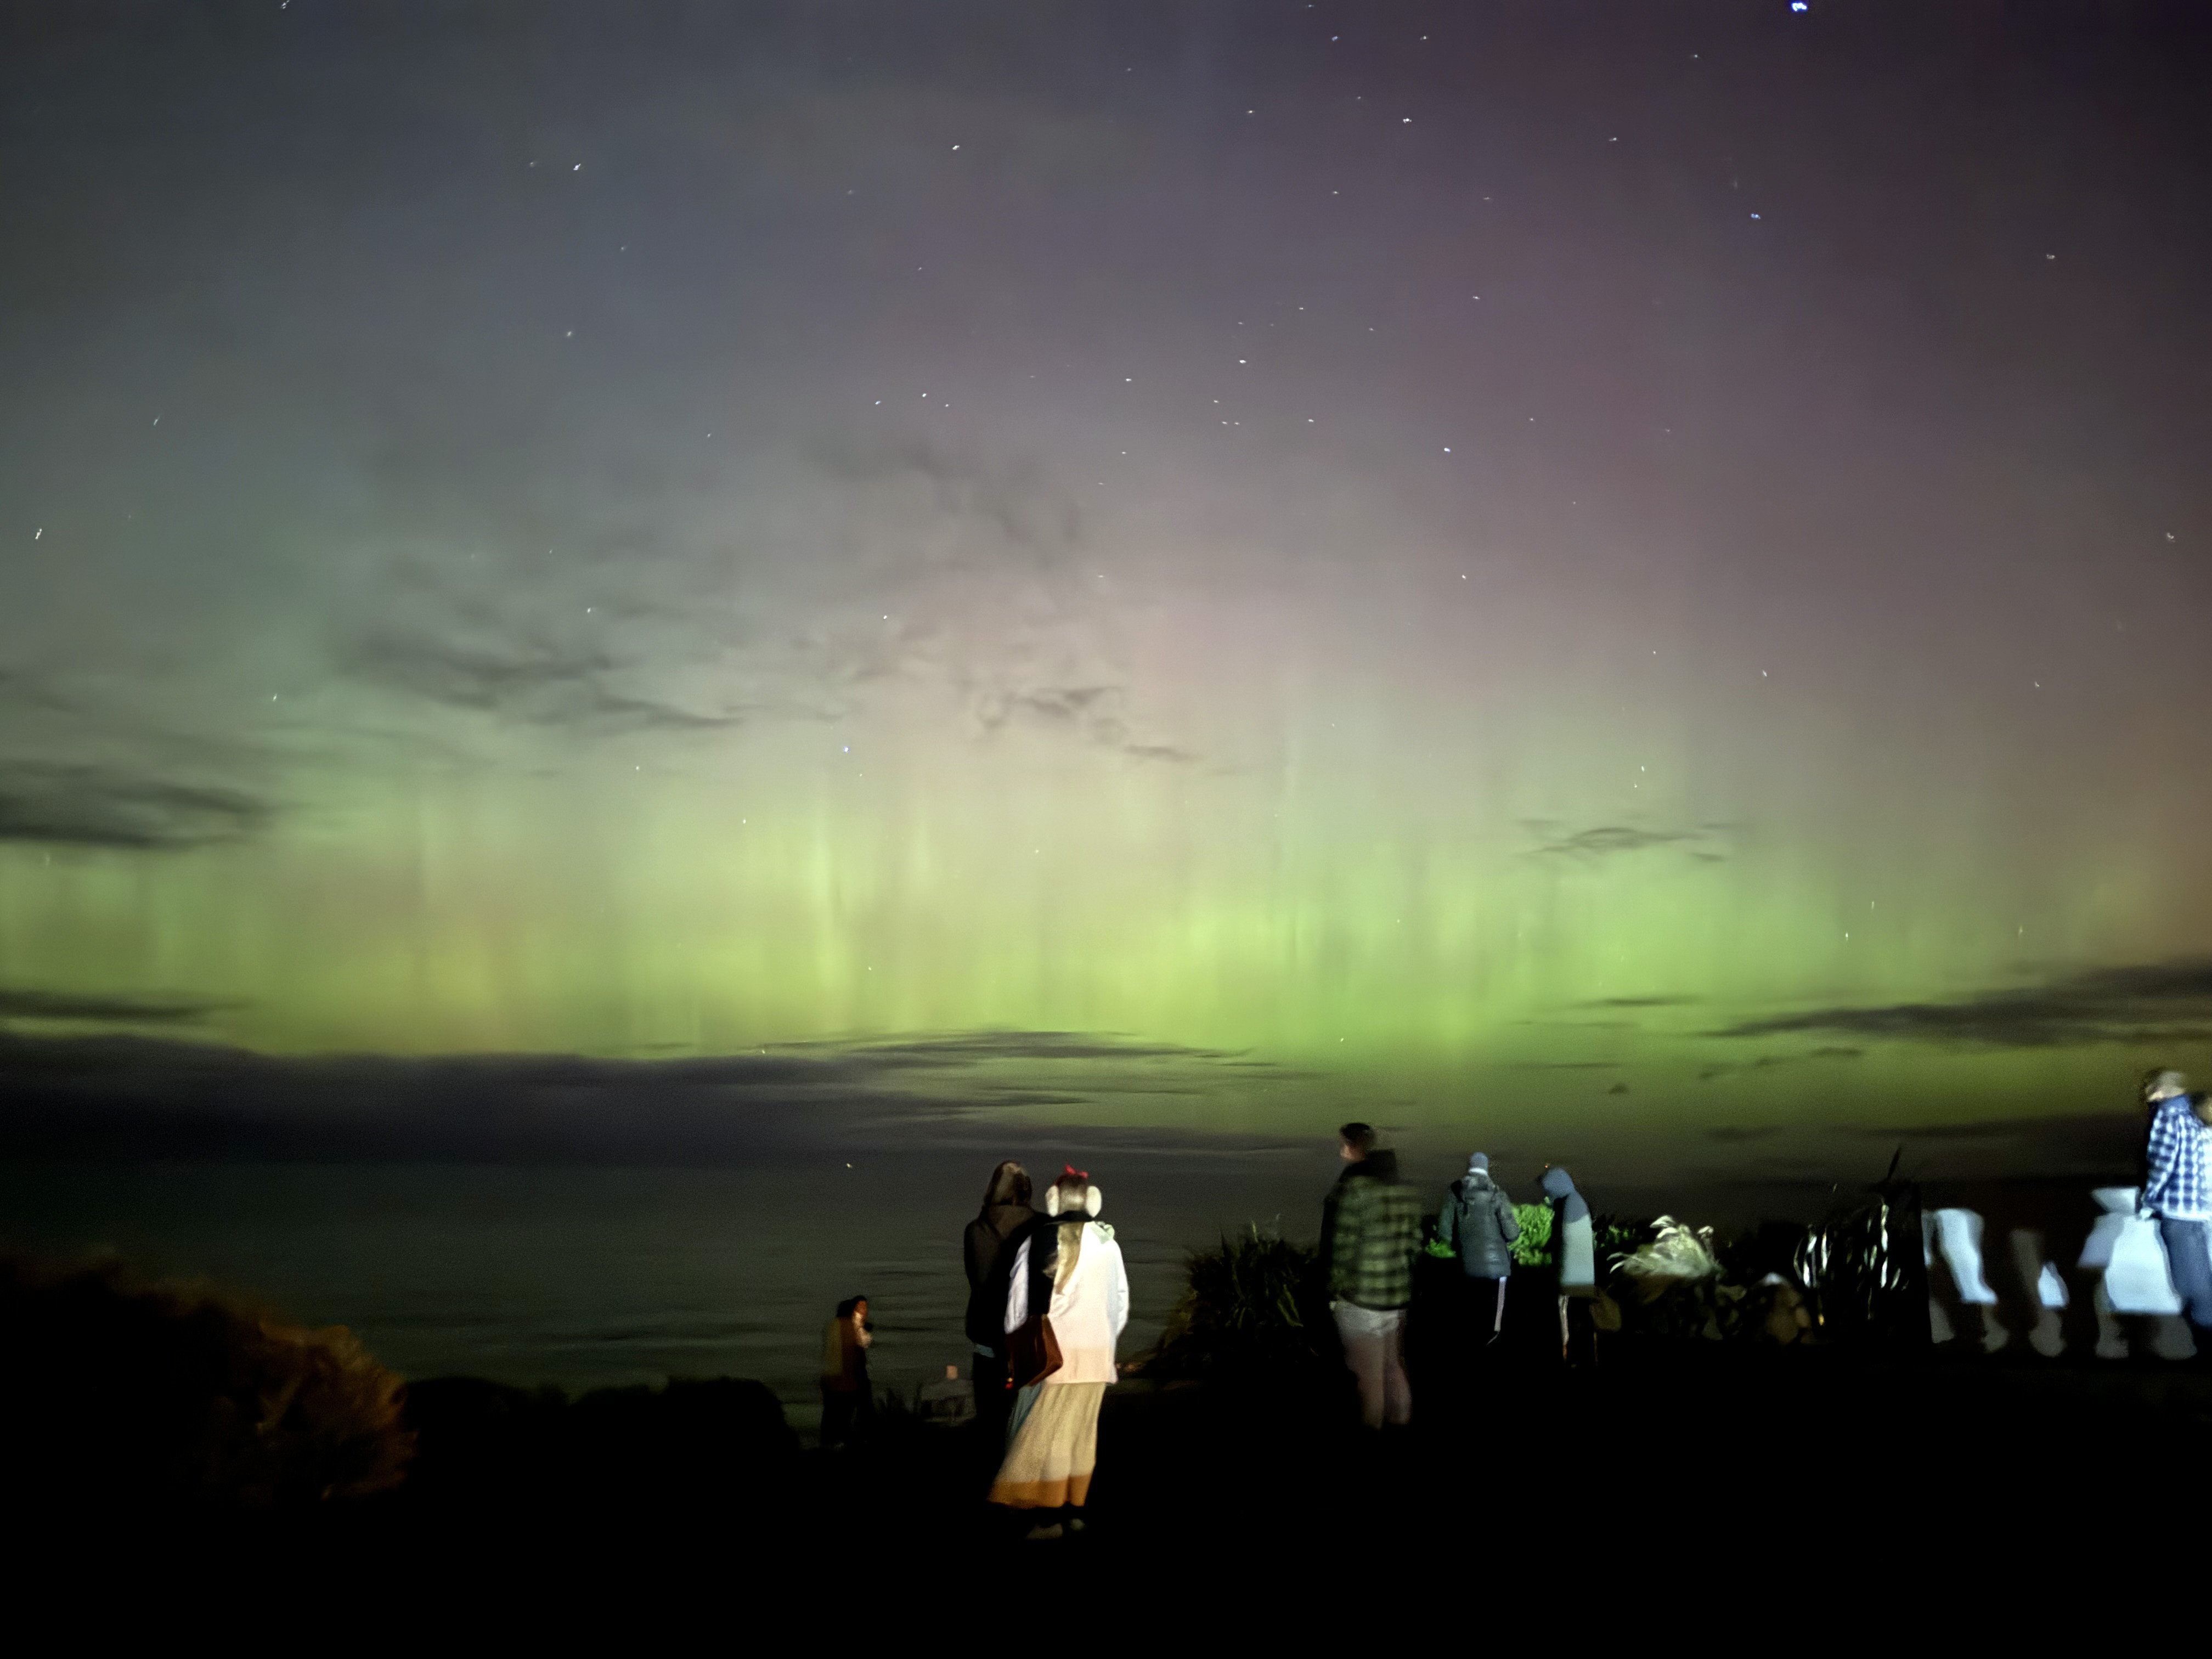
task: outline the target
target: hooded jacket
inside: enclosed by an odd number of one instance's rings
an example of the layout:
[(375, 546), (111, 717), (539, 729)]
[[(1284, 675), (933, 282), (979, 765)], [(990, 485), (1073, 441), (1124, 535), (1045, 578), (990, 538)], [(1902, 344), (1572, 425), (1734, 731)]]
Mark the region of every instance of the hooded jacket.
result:
[(1025, 1229), (1040, 1217), (1026, 1204), (1005, 1204), (988, 1206), (967, 1225), (964, 1241), (965, 1266), (970, 1291), (965, 1319), (965, 1332), (971, 1343), (996, 1355), (1004, 1352), (1004, 1339), (1000, 1328), (1014, 1254)]
[(1519, 1237), (1520, 1226), (1509, 1198), (1484, 1170), (1470, 1170), (1467, 1176), (1450, 1184), (1438, 1218), (1437, 1239), (1454, 1249), (1466, 1274), (1470, 1278), (1510, 1279), (1513, 1265), (1510, 1245)]
[(1553, 1236), (1562, 1292), (1594, 1292), (1595, 1280), (1593, 1224), (1589, 1206), (1565, 1170), (1554, 1166), (1545, 1170), (1540, 1186), (1555, 1211)]

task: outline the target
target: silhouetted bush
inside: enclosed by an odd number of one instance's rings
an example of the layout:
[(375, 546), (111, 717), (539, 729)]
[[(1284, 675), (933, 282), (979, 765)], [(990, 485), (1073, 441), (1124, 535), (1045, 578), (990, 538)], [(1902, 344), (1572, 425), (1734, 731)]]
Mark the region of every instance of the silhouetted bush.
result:
[(1188, 1286), (1156, 1348), (1139, 1362), (1144, 1375), (1163, 1380), (1285, 1370), (1303, 1370), (1339, 1363), (1337, 1338), (1330, 1312), (1327, 1268), (1316, 1249), (1295, 1244), (1252, 1226), (1241, 1235), (1224, 1237), (1218, 1249), (1191, 1253), (1187, 1261)]
[(308, 1330), (204, 1288), (132, 1285), (115, 1262), (58, 1269), (0, 1259), (0, 1420), (9, 1442), (9, 1501), (19, 1509), (27, 1502), (292, 1504), (362, 1496), (398, 1485), (413, 1447), (401, 1415), (402, 1379), (376, 1364), (345, 1328)]
[(1515, 1214), (1519, 1224), (1519, 1234), (1510, 1247), (1514, 1263), (1526, 1267), (1548, 1266), (1553, 1263), (1552, 1236), (1553, 1217), (1550, 1205), (1544, 1203), (1528, 1203), (1514, 1205)]

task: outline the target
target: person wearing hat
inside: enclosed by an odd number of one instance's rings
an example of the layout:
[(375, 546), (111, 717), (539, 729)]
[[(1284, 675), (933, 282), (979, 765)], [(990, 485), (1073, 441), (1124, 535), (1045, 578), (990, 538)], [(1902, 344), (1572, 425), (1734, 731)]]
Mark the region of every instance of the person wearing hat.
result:
[(1125, 1263), (1112, 1228), (1097, 1219), (1103, 1197), (1087, 1175), (1069, 1166), (1046, 1194), (1046, 1215), (1029, 1228), (1014, 1254), (1002, 1326), (1008, 1340), (1010, 1382), (1018, 1385), (1004, 1458), (988, 1495), (993, 1503), (1035, 1515), (1030, 1539), (1057, 1538), (1084, 1525), (1080, 1516), (1095, 1473), (1097, 1424), (1104, 1389), (1117, 1379), (1115, 1346), (1128, 1318), (1129, 1296)]
[(1480, 1329), (1479, 1345), (1496, 1342), (1502, 1328), (1506, 1287), (1514, 1265), (1510, 1246), (1519, 1237), (1520, 1225), (1510, 1200), (1491, 1176), (1487, 1155), (1479, 1152), (1470, 1154), (1465, 1176), (1450, 1184), (1438, 1217), (1437, 1238), (1459, 1260), (1471, 1294), (1468, 1314)]
[(2142, 1096), (2150, 1113), (2145, 1146), (2146, 1176), (2140, 1198), (2140, 1211), (2156, 1221), (2174, 1288), (2196, 1340), (2200, 1358), (2212, 1361), (2212, 1248), (2208, 1248), (2207, 1227), (2212, 1221), (2212, 1170), (2208, 1170), (2207, 1129), (2192, 1109), (2185, 1077), (2179, 1072), (2160, 1068), (2145, 1073)]

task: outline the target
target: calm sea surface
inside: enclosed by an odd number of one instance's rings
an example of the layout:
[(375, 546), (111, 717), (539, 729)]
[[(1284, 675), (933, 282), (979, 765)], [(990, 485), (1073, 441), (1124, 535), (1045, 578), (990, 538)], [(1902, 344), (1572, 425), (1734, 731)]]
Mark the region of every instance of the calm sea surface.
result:
[[(113, 1165), (0, 1164), (0, 1244), (50, 1257), (112, 1250), (146, 1274), (204, 1279), (255, 1297), (302, 1323), (349, 1325), (383, 1362), (413, 1377), (459, 1372), (576, 1389), (680, 1376), (734, 1375), (767, 1382), (803, 1424), (813, 1421), (821, 1328), (842, 1297), (868, 1294), (878, 1334), (871, 1364), (879, 1384), (909, 1389), (957, 1363), (967, 1375), (961, 1236), (988, 1174), (989, 1160), (902, 1152), (895, 1158), (816, 1160), (746, 1169), (641, 1169), (253, 1164)], [(1183, 1253), (1252, 1219), (1310, 1237), (1334, 1163), (1320, 1155), (1130, 1158), (1123, 1169), (1095, 1169), (1132, 1274), (1133, 1313), (1124, 1355), (1152, 1342), (1180, 1291)]]

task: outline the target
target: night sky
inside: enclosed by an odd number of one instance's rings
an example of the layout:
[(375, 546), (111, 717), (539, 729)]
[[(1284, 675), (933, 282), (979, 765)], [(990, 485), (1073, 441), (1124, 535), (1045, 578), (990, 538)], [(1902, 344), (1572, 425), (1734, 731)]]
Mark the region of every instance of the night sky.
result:
[(805, 1062), (1065, 1121), (1304, 1132), (1341, 1116), (1759, 1146), (1782, 1125), (1953, 1126), (2122, 1107), (2142, 1065), (2212, 1060), (2212, 736), (2204, 720), (2212, 39), (2187, 7), (1758, 3), (489, 5), (267, 0), (251, 5), (13, 5), (0, 40), (0, 1059), (21, 1078), (93, 1065), (298, 1065), (309, 1056), (572, 1055), (743, 1093)]

